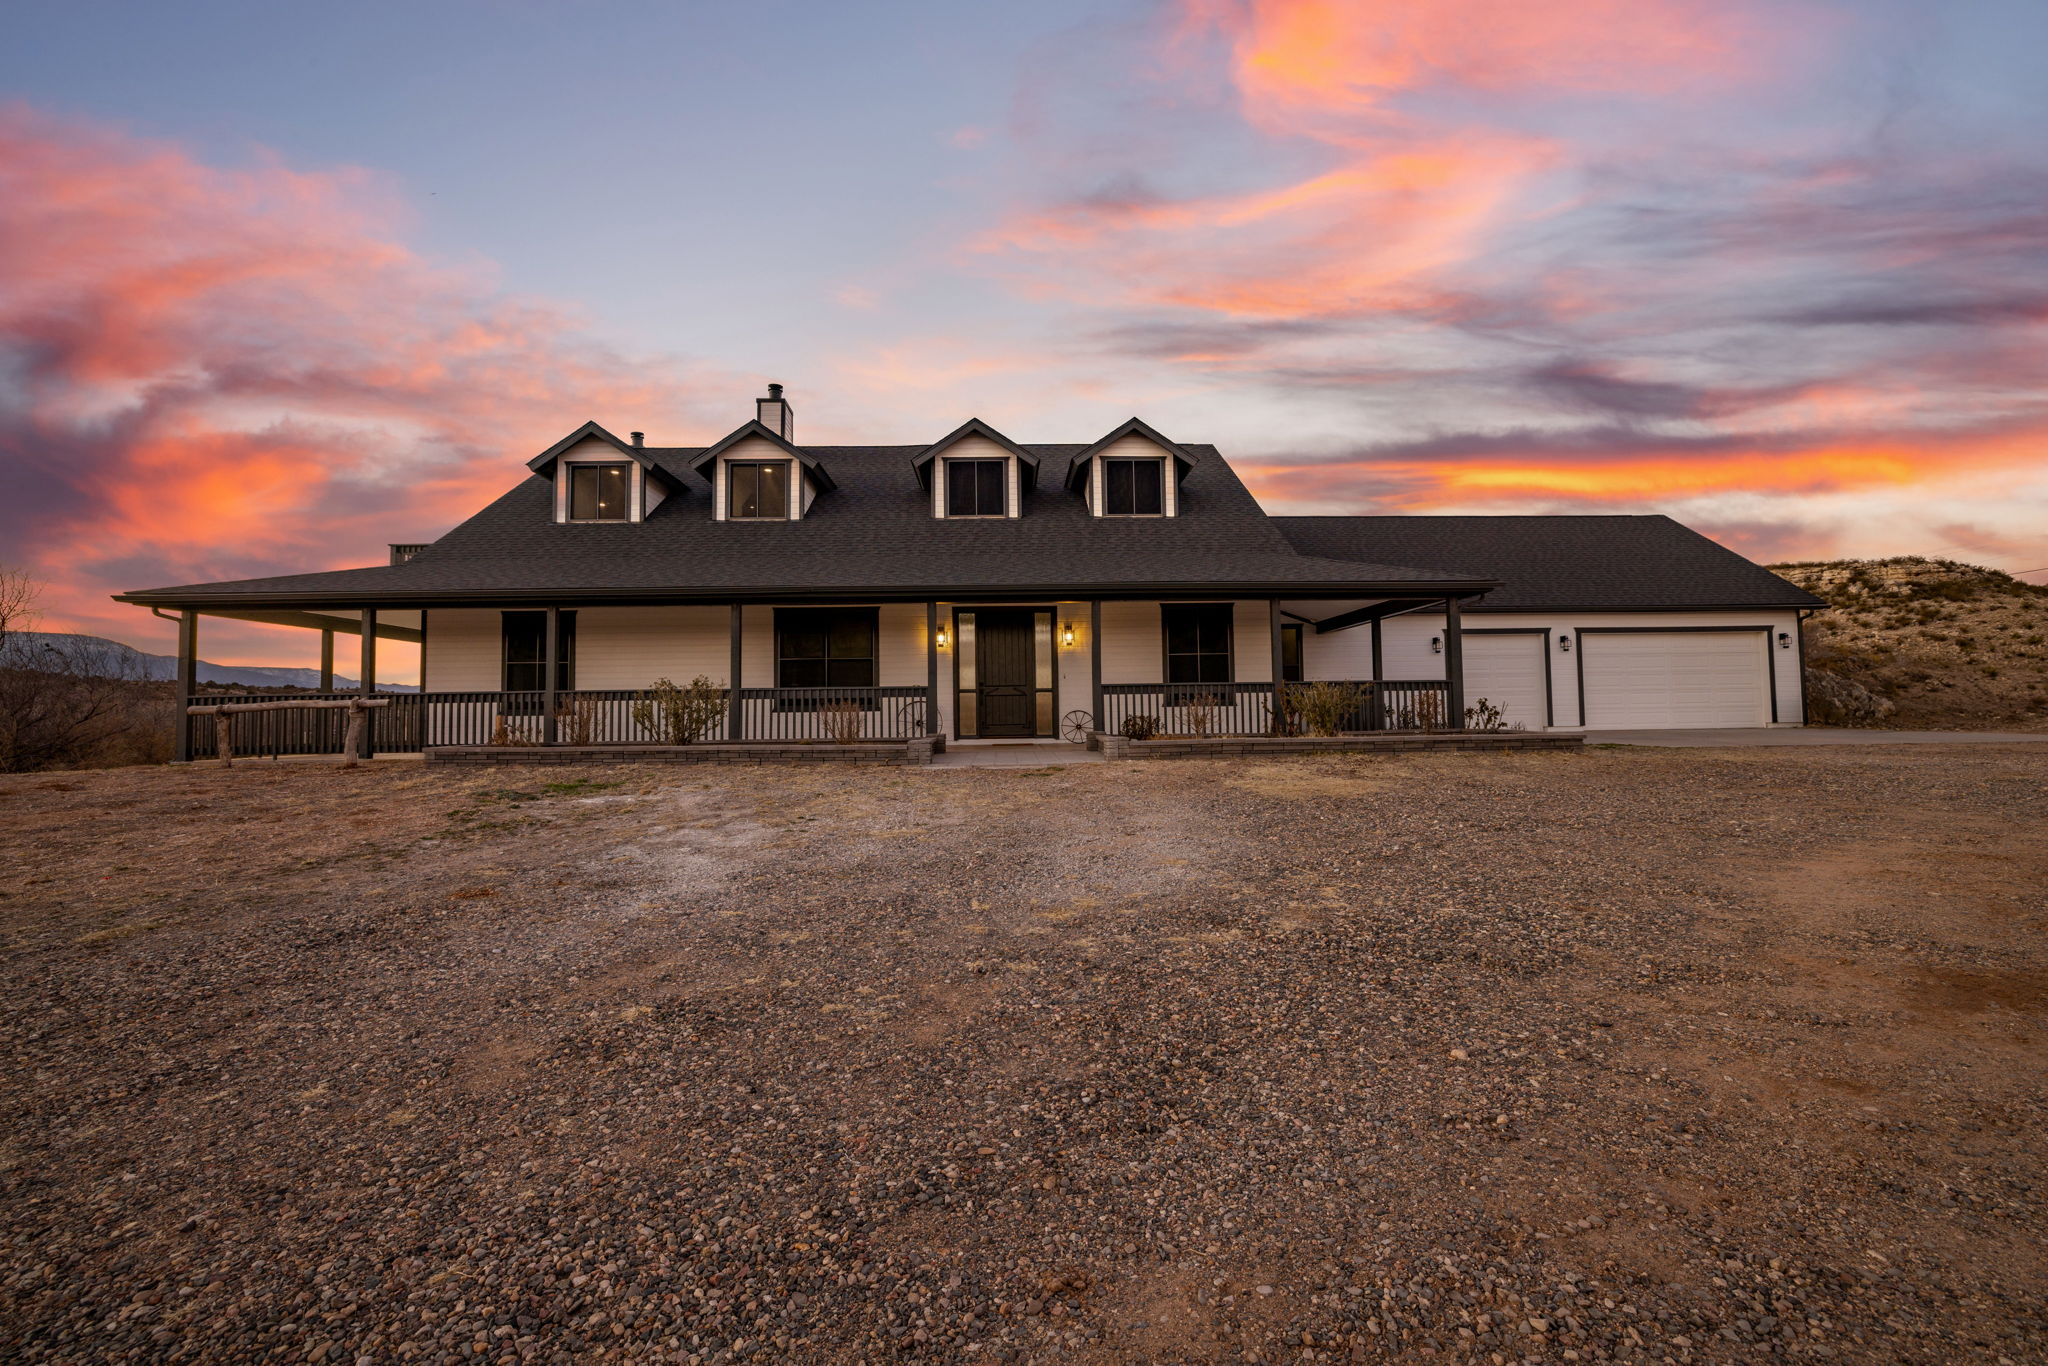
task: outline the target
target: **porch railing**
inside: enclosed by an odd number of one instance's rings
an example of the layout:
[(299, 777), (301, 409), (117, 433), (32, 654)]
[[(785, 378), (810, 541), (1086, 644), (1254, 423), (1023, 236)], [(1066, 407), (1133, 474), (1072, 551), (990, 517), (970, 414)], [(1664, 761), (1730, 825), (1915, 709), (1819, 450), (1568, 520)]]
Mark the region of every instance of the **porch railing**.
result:
[[(926, 692), (921, 686), (863, 688), (740, 689), (741, 723), (738, 737), (730, 736), (730, 694), (720, 689), (717, 711), (695, 741), (878, 742), (906, 740), (926, 734)], [(413, 752), (429, 746), (534, 746), (548, 743), (547, 695), (540, 691), (378, 693), (392, 704), (370, 715), (368, 740), (374, 752)], [(660, 717), (648, 713), (649, 694), (643, 690), (569, 690), (557, 693), (552, 742), (558, 745), (652, 745), (671, 741)], [(273, 756), (341, 753), (345, 714), (337, 711), (292, 710), (233, 714), (231, 740), (236, 754)], [(206, 694), (187, 698), (188, 706), (222, 702), (346, 700), (355, 693), (295, 693), (291, 694)], [(214, 747), (213, 717), (186, 717), (188, 753), (205, 754)]]
[[(1151, 717), (1155, 734), (1170, 736), (1243, 736), (1275, 733), (1272, 683), (1143, 684), (1107, 684), (1103, 686), (1104, 730), (1118, 734), (1126, 721), (1135, 716)], [(1440, 730), (1449, 728), (1448, 683), (1441, 680), (1383, 680), (1378, 682), (1334, 680), (1357, 690), (1360, 701), (1339, 729), (1358, 732)]]

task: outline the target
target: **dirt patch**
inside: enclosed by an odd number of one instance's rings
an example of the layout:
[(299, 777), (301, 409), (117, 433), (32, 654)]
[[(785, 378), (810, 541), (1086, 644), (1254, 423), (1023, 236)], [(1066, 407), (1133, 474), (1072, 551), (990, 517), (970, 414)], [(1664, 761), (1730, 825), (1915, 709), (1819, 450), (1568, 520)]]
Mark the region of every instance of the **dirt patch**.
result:
[(2048, 1354), (2042, 1207), (2048, 833), (2015, 819), (2048, 785), (2048, 755), (2027, 747), (1656, 751), (914, 772), (815, 769), (504, 774), (266, 764), (0, 780), (6, 1082), (0, 1184), (14, 1238), (0, 1258), (0, 1348), (10, 1360), (161, 1359), (1153, 1363), (1399, 1360), (2021, 1362)]

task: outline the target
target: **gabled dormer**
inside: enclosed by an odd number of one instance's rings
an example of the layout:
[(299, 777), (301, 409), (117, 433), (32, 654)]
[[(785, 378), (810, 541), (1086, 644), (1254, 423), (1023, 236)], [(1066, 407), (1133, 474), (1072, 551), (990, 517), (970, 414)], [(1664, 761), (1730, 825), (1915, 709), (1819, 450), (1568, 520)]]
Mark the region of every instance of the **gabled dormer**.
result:
[(692, 464), (696, 472), (713, 486), (713, 519), (723, 521), (792, 521), (805, 517), (819, 494), (835, 487), (823, 464), (792, 443), (793, 416), (778, 384), (770, 384), (767, 398), (757, 400), (757, 417), (702, 452)]
[(1035, 485), (1038, 459), (980, 419), (972, 419), (917, 455), (912, 466), (921, 487), (930, 492), (932, 516), (943, 519), (991, 519), (1021, 517), (1024, 493)]
[(1134, 417), (1079, 454), (1071, 461), (1066, 482), (1069, 490), (1083, 495), (1092, 515), (1099, 517), (1168, 518), (1179, 515), (1181, 481), (1194, 462), (1187, 452), (1138, 419)]
[(553, 484), (553, 520), (559, 523), (639, 522), (676, 489), (670, 479), (644, 450), (642, 433), (633, 432), (630, 446), (591, 420), (530, 461), (529, 468)]

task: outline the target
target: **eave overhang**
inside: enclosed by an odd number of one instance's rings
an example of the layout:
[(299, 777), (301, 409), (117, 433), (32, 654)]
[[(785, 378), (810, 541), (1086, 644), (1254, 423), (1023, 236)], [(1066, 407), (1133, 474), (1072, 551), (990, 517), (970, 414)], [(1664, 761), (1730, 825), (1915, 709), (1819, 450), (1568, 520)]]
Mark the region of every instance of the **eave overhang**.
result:
[(594, 421), (587, 422), (528, 462), (527, 467), (536, 474), (552, 479), (556, 462), (568, 451), (586, 440), (597, 439), (611, 446), (621, 455), (641, 468), (649, 480), (657, 483), (670, 494), (682, 493), (682, 487), (663, 470), (644, 449), (623, 441)]
[(1178, 474), (1183, 476), (1194, 466), (1195, 460), (1186, 450), (1134, 416), (1083, 451), (1072, 458), (1067, 473), (1065, 483), (1069, 491), (1080, 493), (1086, 485), (1088, 465), (1110, 446), (1128, 436), (1138, 435), (1152, 442), (1175, 461)]
[(759, 421), (750, 421), (701, 452), (692, 463), (693, 470), (708, 481), (712, 478), (711, 472), (720, 456), (749, 436), (764, 439), (800, 463), (805, 469), (815, 487), (820, 491), (830, 491), (836, 487), (822, 463)]
[(703, 589), (603, 587), (462, 592), (392, 589), (347, 594), (331, 592), (252, 595), (136, 592), (114, 595), (115, 602), (200, 611), (255, 608), (489, 606), (507, 604), (607, 605), (754, 602), (1004, 601), (1113, 599), (1328, 598), (1397, 598), (1414, 602), (1471, 597), (1500, 586), (1498, 581), (1332, 581), (1026, 583), (967, 587), (957, 584), (907, 584), (823, 589), (798, 585), (729, 585)]
[(1037, 457), (1026, 451), (1009, 438), (981, 420), (975, 417), (918, 454), (913, 460), (913, 471), (921, 487), (929, 490), (933, 463), (949, 448), (968, 436), (979, 436), (997, 445), (1019, 461), (1022, 486), (1027, 491), (1034, 487), (1039, 463)]

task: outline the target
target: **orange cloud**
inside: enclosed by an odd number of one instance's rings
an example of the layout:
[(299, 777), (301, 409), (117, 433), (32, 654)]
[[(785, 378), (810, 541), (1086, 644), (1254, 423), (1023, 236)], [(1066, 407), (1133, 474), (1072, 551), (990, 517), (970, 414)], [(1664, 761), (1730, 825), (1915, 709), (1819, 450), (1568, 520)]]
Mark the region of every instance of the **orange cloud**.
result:
[(1469, 439), (1463, 446), (1442, 441), (1318, 462), (1253, 462), (1240, 467), (1256, 496), (1275, 504), (1366, 505), (1378, 511), (1423, 512), (1491, 506), (1593, 504), (1647, 507), (1724, 494), (1808, 495), (1937, 486), (1974, 472), (2036, 469), (2045, 443), (2042, 431), (2027, 428), (2006, 432), (1703, 438), (1689, 442), (1645, 436), (1634, 444), (1622, 433)]
[(1730, 8), (1685, 0), (1577, 0), (1534, 6), (1517, 0), (1182, 0), (1168, 52), (1177, 79), (1194, 80), (1200, 57), (1220, 44), (1240, 112), (1253, 127), (1272, 137), (1320, 146), (1333, 165), (1306, 178), (1240, 194), (1164, 197), (1134, 191), (1096, 195), (1025, 213), (972, 243), (981, 254), (999, 257), (1040, 292), (1064, 292), (1100, 303), (1161, 304), (1245, 317), (1305, 318), (1441, 309), (1452, 294), (1443, 277), (1482, 254), (1501, 229), (1540, 213), (1541, 178), (1565, 162), (1565, 150), (1550, 137), (1442, 114), (1425, 117), (1404, 106), (1402, 98), (1429, 92), (1668, 93), (1677, 87), (1718, 83), (1747, 73), (1753, 48)]
[[(394, 197), (360, 170), (298, 171), (267, 158), (240, 170), (204, 165), (177, 146), (56, 119), (14, 105), (0, 116), (0, 418), (0, 454), (23, 493), (0, 511), (8, 552), (52, 580), (51, 626), (137, 634), (139, 614), (103, 601), (119, 589), (377, 562), (384, 542), (431, 537), (517, 478), (516, 460), (590, 416), (636, 426), (682, 421), (694, 389), (669, 367), (620, 356), (590, 341), (561, 310), (502, 297), (484, 271), (433, 265), (404, 245)], [(304, 653), (302, 636), (287, 633), (265, 654)]]

